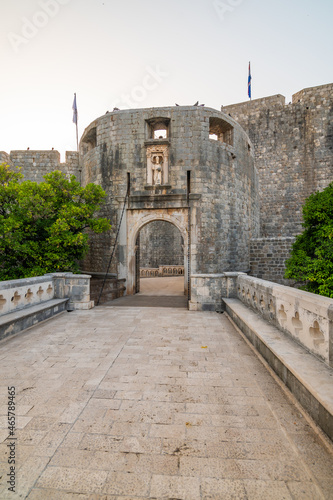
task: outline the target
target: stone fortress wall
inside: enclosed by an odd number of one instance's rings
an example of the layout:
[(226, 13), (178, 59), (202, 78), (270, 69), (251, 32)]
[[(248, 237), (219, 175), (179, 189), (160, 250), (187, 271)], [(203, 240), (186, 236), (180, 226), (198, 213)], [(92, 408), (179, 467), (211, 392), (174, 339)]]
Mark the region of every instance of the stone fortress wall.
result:
[(259, 173), (260, 219), (260, 240), (251, 241), (251, 274), (260, 278), (284, 283), (283, 277), (284, 267), (283, 260), (289, 255), (285, 245), (291, 247), (293, 237), (302, 231), (302, 207), (306, 198), (315, 191), (324, 189), (333, 179), (333, 84), (301, 90), (292, 96), (292, 102), (286, 105), (284, 96), (278, 95), (223, 107), (222, 110), (236, 120), (248, 134), (254, 147), (255, 163)]
[(80, 179), (79, 156), (78, 152), (72, 151), (66, 153), (66, 158), (64, 163), (60, 163), (60, 153), (55, 150), (16, 150), (12, 151), (8, 154), (4, 152), (0, 152), (0, 163), (6, 163), (11, 166), (16, 167), (16, 166), (21, 167), (21, 171), (24, 176), (24, 180), (29, 180), (39, 182), (44, 181), (43, 176), (48, 173), (57, 170), (63, 171), (66, 175), (75, 175), (78, 180)]
[[(80, 158), (77, 152), (66, 152), (66, 163), (61, 163), (58, 151), (13, 151), (9, 154), (0, 151), (0, 161), (22, 168), (25, 179), (41, 181), (45, 173), (58, 169), (68, 174), (74, 174), (84, 185), (89, 182), (99, 183), (107, 193), (107, 202), (101, 213), (112, 221), (113, 228), (109, 233), (93, 237), (90, 253), (85, 260), (84, 270), (102, 272), (107, 268), (129, 181), (130, 190), (116, 256), (111, 271), (126, 279), (134, 245), (128, 241), (141, 231), (141, 258), (144, 263), (153, 252), (149, 246), (160, 220), (173, 223), (179, 240), (183, 238), (184, 264), (190, 262), (190, 273), (212, 273), (230, 271), (250, 271), (250, 275), (284, 284), (284, 263), (289, 254), (294, 237), (302, 230), (302, 205), (311, 192), (324, 189), (332, 180), (333, 114), (333, 84), (301, 90), (293, 95), (292, 102), (286, 105), (283, 95), (278, 95), (223, 107), (221, 112), (212, 109), (192, 106), (115, 111), (97, 119), (87, 127), (80, 141)], [(169, 253), (179, 253), (169, 239)], [(159, 264), (178, 264), (173, 262)]]
[[(147, 222), (162, 220), (174, 223), (181, 232), (187, 252), (183, 261), (189, 262), (191, 273), (216, 273), (219, 269), (244, 271), (249, 269), (249, 240), (259, 235), (259, 208), (257, 171), (254, 166), (252, 149), (247, 136), (237, 123), (221, 112), (207, 108), (191, 106), (187, 107), (174, 107), (119, 111), (108, 113), (94, 121), (85, 131), (81, 139), (82, 168), (83, 182), (97, 182), (107, 191), (108, 198), (102, 214), (114, 220), (114, 228), (118, 225), (129, 178), (130, 182), (130, 197), (122, 228), (117, 254), (111, 269), (124, 279), (134, 272), (133, 239)], [(113, 246), (115, 230), (111, 234), (94, 237), (90, 253), (85, 262), (85, 270), (98, 271), (105, 268), (110, 254), (105, 250)], [(159, 129), (162, 135), (154, 135)]]

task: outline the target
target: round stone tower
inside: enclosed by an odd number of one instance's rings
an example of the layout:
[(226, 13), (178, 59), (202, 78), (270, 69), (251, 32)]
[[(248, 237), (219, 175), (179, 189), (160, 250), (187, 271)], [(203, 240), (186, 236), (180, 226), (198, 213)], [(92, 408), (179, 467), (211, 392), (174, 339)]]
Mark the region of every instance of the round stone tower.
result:
[(126, 279), (127, 294), (133, 294), (138, 288), (138, 274), (140, 246), (138, 237), (142, 228), (153, 221), (164, 221), (172, 223), (180, 232), (184, 243), (185, 291), (191, 275), (221, 273), (227, 271), (249, 271), (249, 240), (259, 235), (259, 217), (258, 177), (254, 162), (251, 143), (243, 129), (229, 116), (217, 110), (198, 106), (171, 107), (118, 111), (108, 113), (92, 122), (85, 130), (80, 143), (82, 179), (84, 185), (90, 182), (99, 183), (107, 194), (107, 201), (102, 210), (102, 215), (110, 219), (112, 226), (110, 233), (93, 236), (90, 252), (84, 263), (86, 271), (105, 272), (114, 243), (123, 208), (124, 212), (115, 253), (110, 272), (116, 272), (120, 279)]

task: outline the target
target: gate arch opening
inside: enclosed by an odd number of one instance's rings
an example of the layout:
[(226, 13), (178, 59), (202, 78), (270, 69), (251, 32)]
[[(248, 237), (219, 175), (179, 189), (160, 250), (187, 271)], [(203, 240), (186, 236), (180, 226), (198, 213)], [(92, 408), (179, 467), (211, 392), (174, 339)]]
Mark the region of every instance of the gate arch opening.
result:
[[(161, 213), (155, 214), (150, 211), (145, 211), (145, 213), (133, 213), (129, 214), (128, 225), (128, 236), (127, 243), (128, 252), (127, 254), (128, 258), (127, 293), (129, 296), (138, 292), (140, 288), (140, 235), (141, 230), (152, 222), (168, 222), (179, 231), (179, 238), (182, 248), (182, 257), (183, 261), (177, 270), (181, 267), (181, 272), (180, 276), (183, 276), (184, 282), (184, 295), (188, 295), (188, 248), (187, 213), (182, 211), (175, 214), (165, 213)], [(172, 271), (173, 276), (173, 268), (167, 263), (161, 263), (162, 265), (166, 264), (166, 275)]]
[[(148, 223), (140, 229), (136, 242), (136, 276), (135, 293), (144, 291), (145, 287), (141, 288), (141, 283), (148, 285), (144, 280), (146, 278), (179, 278), (169, 281), (161, 279), (155, 285), (162, 290), (164, 285), (169, 287), (169, 294), (173, 289), (175, 294), (179, 294), (181, 283), (183, 289), (182, 291), (185, 295), (184, 276), (184, 239), (179, 229), (173, 224), (167, 221), (157, 220)], [(155, 287), (152, 281), (149, 285)]]

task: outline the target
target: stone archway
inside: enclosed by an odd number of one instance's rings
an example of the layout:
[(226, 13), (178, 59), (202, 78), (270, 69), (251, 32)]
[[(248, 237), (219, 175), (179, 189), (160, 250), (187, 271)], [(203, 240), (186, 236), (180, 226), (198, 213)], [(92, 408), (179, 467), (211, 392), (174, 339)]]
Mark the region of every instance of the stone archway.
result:
[(188, 209), (160, 209), (158, 210), (127, 210), (127, 217), (127, 295), (132, 295), (135, 293), (136, 271), (136, 243), (138, 235), (143, 227), (153, 221), (165, 221), (170, 223), (177, 227), (183, 237), (184, 245), (184, 289), (186, 294), (188, 291), (188, 220)]

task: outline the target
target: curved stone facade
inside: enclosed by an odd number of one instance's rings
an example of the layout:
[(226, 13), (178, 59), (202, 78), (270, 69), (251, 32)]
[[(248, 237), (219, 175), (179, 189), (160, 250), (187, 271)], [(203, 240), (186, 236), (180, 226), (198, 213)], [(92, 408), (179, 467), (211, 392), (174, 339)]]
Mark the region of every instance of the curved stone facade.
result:
[(94, 182), (100, 184), (107, 193), (107, 202), (102, 212), (113, 224), (113, 230), (107, 235), (94, 236), (89, 254), (85, 262), (85, 269), (92, 271), (102, 271), (106, 269), (121, 216), (128, 184), (130, 189), (115, 255), (110, 272), (117, 272), (119, 277), (127, 279), (127, 294), (135, 291), (137, 236), (144, 225), (155, 220), (163, 220), (177, 225), (184, 242), (185, 283), (189, 273), (214, 273), (224, 271), (248, 271), (250, 267), (249, 243), (251, 238), (259, 237), (259, 209), (257, 172), (255, 168), (251, 143), (242, 128), (226, 114), (208, 107), (174, 107), (119, 111), (108, 113), (92, 122), (83, 134), (80, 144), (82, 175), (83, 184)]

